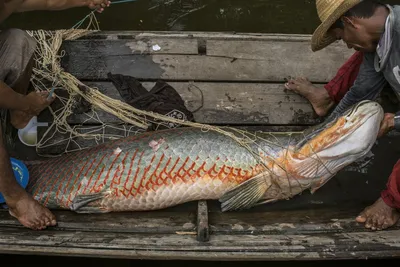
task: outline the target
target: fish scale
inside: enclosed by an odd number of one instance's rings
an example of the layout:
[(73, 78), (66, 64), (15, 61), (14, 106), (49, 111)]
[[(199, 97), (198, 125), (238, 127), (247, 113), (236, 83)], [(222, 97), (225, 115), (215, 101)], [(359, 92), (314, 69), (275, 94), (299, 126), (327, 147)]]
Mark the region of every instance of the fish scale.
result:
[(260, 133), (248, 143), (249, 150), (228, 136), (217, 132), (188, 127), (149, 132), (113, 141), (88, 149), (40, 162), (27, 163), (30, 174), (30, 180), (27, 189), (39, 202), (50, 208), (70, 209), (79, 212), (89, 212), (134, 211), (159, 209), (199, 199), (219, 199), (222, 203), (222, 210), (242, 209), (261, 203), (290, 198), (308, 188), (313, 192), (324, 184), (340, 170), (368, 153), (375, 141), (383, 116), (383, 110), (377, 103), (368, 101), (360, 103), (344, 114), (303, 132), (284, 134)]
[[(169, 203), (178, 203), (193, 196), (201, 196), (204, 190), (204, 197), (216, 197), (219, 193), (232, 187), (254, 175), (257, 161), (246, 149), (238, 145), (233, 139), (214, 132), (204, 132), (197, 129), (185, 128), (171, 131), (160, 131), (140, 137), (133, 137), (108, 143), (86, 150), (46, 161), (42, 163), (29, 166), (31, 174), (31, 183), (27, 186), (30, 193), (40, 202), (51, 208), (69, 208), (72, 203), (77, 196), (88, 196), (99, 193), (103, 193), (105, 197), (90, 204), (106, 210), (142, 210), (148, 207), (157, 208), (164, 206), (161, 199), (156, 203), (149, 204), (148, 198), (153, 198), (159, 192), (164, 192), (167, 196)], [(218, 189), (209, 186), (204, 181), (199, 183), (199, 179), (210, 180), (217, 179), (219, 185), (226, 181), (226, 187)], [(149, 142), (163, 140), (157, 148), (150, 147)], [(174, 188), (181, 192), (181, 196), (172, 194)], [(37, 170), (44, 167), (52, 171), (42, 172)], [(121, 153), (115, 153), (116, 149), (121, 149)]]

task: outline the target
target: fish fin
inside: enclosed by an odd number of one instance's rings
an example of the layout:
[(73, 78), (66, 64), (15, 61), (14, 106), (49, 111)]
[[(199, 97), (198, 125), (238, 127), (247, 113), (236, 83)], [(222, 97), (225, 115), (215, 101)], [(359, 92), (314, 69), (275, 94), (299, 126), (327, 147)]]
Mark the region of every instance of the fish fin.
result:
[(271, 185), (268, 181), (267, 177), (269, 175), (262, 173), (237, 186), (231, 190), (225, 193), (219, 200), (222, 204), (221, 203), (221, 208), (223, 212), (227, 211), (232, 210), (246, 209), (251, 207), (260, 200)]
[(92, 202), (103, 198), (106, 194), (107, 193), (102, 192), (98, 193), (81, 195), (77, 195), (72, 202), (71, 206), (70, 204), (70, 209), (78, 213), (104, 213), (98, 208), (85, 206), (88, 204)]

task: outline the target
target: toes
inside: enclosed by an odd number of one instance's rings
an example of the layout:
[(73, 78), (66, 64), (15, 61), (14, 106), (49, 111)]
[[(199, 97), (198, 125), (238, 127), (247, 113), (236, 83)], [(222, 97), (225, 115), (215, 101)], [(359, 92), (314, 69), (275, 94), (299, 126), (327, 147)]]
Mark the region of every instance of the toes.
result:
[(356, 221), (360, 223), (364, 223), (366, 222), (368, 217), (367, 214), (366, 210), (365, 210), (359, 214), (356, 218)]
[(369, 229), (371, 229), (373, 225), (373, 218), (371, 217), (367, 217), (365, 224), (365, 227)]
[(292, 89), (293, 83), (292, 81), (287, 81), (289, 82), (285, 83), (285, 85), (284, 85), (286, 89), (290, 90), (294, 90)]
[(285, 88), (289, 90), (294, 90), (298, 89), (298, 86), (296, 82), (292, 80), (286, 83), (285, 84)]
[(381, 220), (377, 220), (374, 225), (372, 229), (373, 230), (379, 231), (382, 230), (382, 227), (384, 223), (383, 220), (379, 219)]
[(371, 230), (372, 230), (374, 231), (378, 229), (380, 224), (379, 223), (379, 218), (375, 217), (373, 217), (372, 220), (371, 226)]
[(46, 216), (46, 222), (47, 226), (55, 226), (57, 224), (56, 217), (49, 211), (47, 211)]
[(366, 218), (364, 215), (359, 215), (356, 219), (357, 222), (361, 223), (365, 223), (367, 219)]
[(45, 229), (47, 226), (47, 224), (46, 219), (42, 219), (40, 223), (40, 227), (41, 229)]
[(46, 217), (45, 220), (45, 224), (46, 226), (50, 226), (51, 224), (51, 219), (50, 219)]

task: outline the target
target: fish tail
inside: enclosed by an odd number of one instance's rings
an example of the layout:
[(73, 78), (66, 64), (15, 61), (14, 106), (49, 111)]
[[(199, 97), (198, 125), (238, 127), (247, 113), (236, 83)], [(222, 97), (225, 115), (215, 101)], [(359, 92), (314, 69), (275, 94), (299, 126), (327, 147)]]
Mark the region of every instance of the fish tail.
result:
[(271, 184), (268, 173), (262, 173), (237, 186), (231, 190), (225, 193), (219, 200), (222, 204), (221, 203), (221, 208), (223, 212), (233, 210), (247, 209), (252, 207), (256, 205), (262, 198), (267, 190), (271, 187)]

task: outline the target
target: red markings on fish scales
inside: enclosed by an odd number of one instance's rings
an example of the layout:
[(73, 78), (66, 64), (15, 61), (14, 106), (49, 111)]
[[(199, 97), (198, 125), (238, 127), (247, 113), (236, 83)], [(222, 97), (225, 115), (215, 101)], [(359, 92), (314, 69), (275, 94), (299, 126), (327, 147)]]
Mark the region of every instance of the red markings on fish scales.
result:
[[(51, 192), (55, 186), (58, 180), (62, 173), (64, 173), (69, 168), (65, 168), (60, 170), (60, 168), (56, 168), (56, 166), (49, 164), (50, 165), (48, 169), (51, 167), (52, 170), (54, 171), (58, 170), (58, 174), (57, 178), (52, 177), (52, 179), (48, 179), (44, 178), (43, 180), (45, 180), (45, 185), (43, 188), (43, 190), (39, 199), (41, 201), (43, 200), (46, 193), (47, 191), (47, 196), (43, 203), (46, 205), (49, 199)], [(50, 190), (48, 191), (45, 190), (49, 187), (47, 186), (50, 186)], [(64, 159), (66, 158), (62, 159), (60, 157), (59, 162), (61, 162), (61, 160), (66, 160)], [(70, 156), (67, 156), (67, 158), (70, 158)], [(46, 173), (50, 175), (52, 174), (50, 173)]]
[[(119, 194), (119, 189), (113, 187), (119, 185), (121, 182), (121, 178), (125, 171), (125, 163), (127, 156), (128, 158), (129, 153), (130, 152), (126, 153), (124, 158), (122, 160), (121, 164), (119, 164), (117, 170), (114, 174), (114, 176), (111, 182), (111, 190), (115, 190), (117, 191), (115, 193), (118, 198)], [(120, 170), (120, 166), (122, 165), (122, 170)], [(127, 179), (128, 180), (126, 177), (125, 181), (125, 183)]]
[[(129, 167), (127, 176), (125, 182), (124, 187), (124, 191), (123, 193), (125, 197), (126, 196), (130, 193), (128, 189), (128, 185), (127, 185), (129, 181), (132, 181), (132, 185), (133, 183), (133, 182), (130, 178), (131, 176), (133, 165), (134, 162), (137, 154), (138, 153), (138, 149), (136, 149), (131, 159), (130, 165)], [(124, 192), (126, 191), (127, 191), (126, 194)]]
[[(140, 156), (137, 166), (137, 168), (132, 184), (131, 188), (129, 190), (130, 194), (133, 195), (134, 195), (133, 190), (135, 190), (135, 186), (134, 188), (138, 175), (138, 174), (140, 170), (140, 164), (142, 160), (143, 154), (144, 156), (144, 151), (143, 151)], [(140, 188), (140, 185), (139, 186)]]
[[(120, 185), (121, 181), (121, 178), (125, 171), (125, 163), (126, 159), (129, 154), (130, 153), (126, 153), (125, 156), (122, 161), (121, 164), (119, 164), (112, 180), (111, 189), (112, 190), (116, 190), (115, 194), (116, 194), (117, 197), (119, 197), (119, 188), (114, 188), (114, 186), (116, 186)], [(121, 165), (122, 165), (122, 170), (120, 170)], [(126, 179), (127, 181), (127, 178)]]
[[(85, 194), (86, 190), (89, 190), (89, 187), (94, 175), (105, 157), (107, 153), (104, 153), (103, 155), (96, 166), (94, 170), (93, 170), (91, 175), (86, 186), (85, 187), (82, 193), (83, 194)], [(92, 192), (92, 190), (88, 191), (91, 192)], [(94, 188), (95, 184), (93, 187)], [(96, 181), (97, 183), (97, 180)]]
[[(148, 183), (150, 182), (156, 185), (157, 185), (161, 182), (159, 182), (160, 177), (157, 177), (157, 171), (164, 159), (165, 155), (163, 154), (162, 154), (154, 171), (151, 175), (149, 180)], [(154, 180), (152, 179), (155, 178)], [(161, 183), (162, 185), (162, 182)]]
[(47, 178), (52, 175), (47, 171), (52, 170), (54, 171), (54, 168), (62, 161), (63, 161), (62, 157), (61, 157), (50, 163), (46, 165), (48, 166), (41, 172), (43, 173), (38, 172), (39, 177), (37, 179), (39, 182), (36, 184), (34, 189), (32, 193), (33, 197), (35, 197), (38, 201), (42, 201), (43, 199), (45, 190), (50, 182), (54, 180), (52, 179)]
[[(198, 169), (196, 172), (197, 176), (199, 177), (203, 177), (204, 174), (208, 172), (204, 169), (204, 168), (206, 164), (206, 162), (203, 162), (203, 163)], [(205, 172), (202, 174), (201, 171)]]
[[(70, 206), (72, 202), (72, 198), (73, 200), (74, 199), (81, 189), (83, 180), (82, 179), (76, 191), (69, 194), (68, 199), (65, 204), (66, 206)], [(81, 178), (82, 173), (89, 162), (89, 160), (86, 160), (84, 165), (81, 169), (80, 173), (75, 178), (74, 183), (73, 181), (72, 191), (75, 187), (78, 179)], [(86, 179), (86, 176), (88, 172), (92, 166), (94, 161), (91, 161), (91, 164), (86, 171), (86, 172), (84, 175), (83, 179)], [(65, 191), (68, 187), (69, 186), (65, 187), (64, 193), (66, 196), (66, 191)], [(73, 195), (73, 198), (72, 197)]]
[[(119, 158), (122, 153), (122, 152), (115, 154), (114, 153), (111, 155), (115, 155), (115, 157), (111, 164), (108, 168), (108, 170), (106, 176), (101, 184), (96, 188), (96, 185), (101, 176), (101, 174), (99, 174), (98, 178), (95, 183), (95, 184), (92, 189), (92, 191), (100, 191), (105, 184), (106, 186), (110, 175), (110, 173), (113, 169), (115, 163)], [(106, 166), (103, 166), (103, 168), (101, 172), (102, 173)]]
[[(65, 198), (65, 203), (61, 198), (61, 203), (66, 206), (70, 206), (72, 202), (71, 198), (73, 194), (75, 197), (78, 193), (78, 192), (81, 187), (81, 183), (79, 184), (78, 189), (74, 192), (76, 185), (77, 180), (81, 178), (82, 173), (86, 166), (89, 161), (85, 159), (84, 163), (85, 162), (83, 166), (80, 170), (78, 174), (75, 178), (72, 184), (69, 194), (67, 194), (67, 190), (69, 187), (72, 176), (69, 179), (67, 184), (64, 188), (64, 190), (63, 194)], [(77, 156), (79, 159), (77, 166), (86, 158), (89, 153), (93, 152), (97, 152), (100, 148), (99, 147), (96, 147), (89, 149), (87, 154), (82, 152), (77, 154)]]
[[(45, 200), (43, 205), (46, 206), (49, 200), (51, 193), (57, 184), (58, 181), (62, 174), (64, 174), (64, 172), (59, 170), (59, 173), (55, 179), (54, 178), (53, 184), (50, 189)], [(72, 168), (68, 168), (66, 169), (70, 171), (70, 172), (74, 169), (71, 167)], [(61, 180), (65, 179), (66, 176), (62, 176), (65, 177)], [(60, 184), (61, 187), (62, 183), (62, 181)], [(65, 167), (64, 168), (65, 170)], [(68, 171), (67, 172), (68, 174)]]
[(174, 176), (172, 174), (174, 171), (177, 165), (180, 160), (180, 158), (178, 157), (175, 163), (168, 174), (168, 178), (173, 179), (174, 179)]
[[(62, 187), (63, 183), (66, 179), (67, 175), (67, 172), (64, 176), (59, 183), (58, 190), (57, 188), (56, 195), (56, 200), (59, 200), (61, 206), (63, 203), (63, 196), (65, 196), (67, 202), (67, 197), (65, 194), (67, 188), (68, 188), (70, 181), (74, 174), (75, 169), (79, 166), (80, 160), (77, 160), (77, 164), (73, 164), (73, 166), (68, 170), (70, 170), (69, 174), (70, 173), (67, 184), (64, 189), (64, 195), (61, 195), (61, 199), (59, 199), (59, 194), (61, 190), (62, 192)], [(70, 190), (70, 194), (71, 192), (73, 190)], [(80, 154), (81, 156), (83, 155), (81, 154)]]
[(59, 157), (59, 158), (53, 161), (46, 164), (47, 168), (38, 173), (40, 176), (36, 179), (40, 182), (35, 185), (35, 189), (33, 191), (33, 195), (38, 201), (42, 201), (48, 185), (53, 181), (54, 183), (54, 177), (52, 177), (52, 171), (58, 170), (59, 172), (59, 163), (61, 163), (65, 160), (64, 157)]
[[(175, 176), (176, 177), (172, 177), (173, 181), (173, 183), (176, 183), (178, 179), (176, 178), (180, 178), (182, 182), (186, 182), (185, 178), (186, 178), (187, 173), (184, 168), (188, 161), (189, 161), (189, 157), (186, 157), (185, 161), (183, 163), (177, 172)], [(181, 173), (182, 170), (182, 175)]]
[(209, 174), (211, 178), (215, 178), (219, 176), (219, 173), (216, 169), (216, 163), (214, 163), (212, 167), (211, 167), (207, 173)]
[[(190, 168), (186, 171), (188, 176), (189, 176), (189, 178), (193, 180), (193, 179), (197, 178), (197, 176), (196, 178), (194, 174), (197, 172), (194, 170), (194, 167), (197, 165), (195, 164), (197, 163), (193, 162)], [(192, 174), (189, 172), (191, 171), (195, 172)]]
[[(227, 179), (229, 180), (233, 175), (233, 172), (234, 168), (232, 167), (228, 167), (230, 166), (223, 165), (218, 176), (220, 179), (221, 180), (223, 181)], [(227, 170), (229, 171), (226, 171)]]
[(164, 185), (167, 185), (168, 177), (169, 177), (167, 171), (166, 173), (167, 168), (169, 165), (171, 161), (171, 157), (170, 157), (167, 162), (160, 174), (160, 176), (161, 180)]
[(141, 183), (138, 188), (140, 188), (140, 186), (144, 186), (148, 191), (149, 188), (148, 187), (149, 181), (147, 181), (144, 185), (143, 182), (146, 181), (146, 176), (152, 165), (154, 161), (156, 156), (154, 154), (153, 156), (150, 163), (144, 170), (144, 171), (143, 175), (141, 179)]
[(96, 186), (99, 181), (105, 170), (105, 165), (104, 162), (99, 173), (92, 188), (91, 188), (89, 192), (92, 193), (96, 193), (100, 192), (101, 188), (102, 190), (103, 184), (100, 184), (97, 188)]
[[(87, 179), (87, 176), (90, 170), (92, 169), (93, 165), (96, 161), (96, 157), (93, 157), (90, 165), (87, 169), (84, 175), (84, 179)], [(79, 185), (78, 189), (75, 193), (74, 197), (72, 198), (75, 198), (82, 186), (82, 181)], [(90, 181), (88, 180), (82, 193), (83, 194), (84, 194), (89, 185)], [(69, 206), (72, 201), (71, 198), (72, 194), (70, 194), (70, 196), (68, 200), (68, 204)], [(96, 148), (94, 148), (94, 152), (96, 152), (97, 153), (100, 148), (100, 146)], [(76, 184), (77, 180), (80, 177), (76, 177), (74, 184)]]

